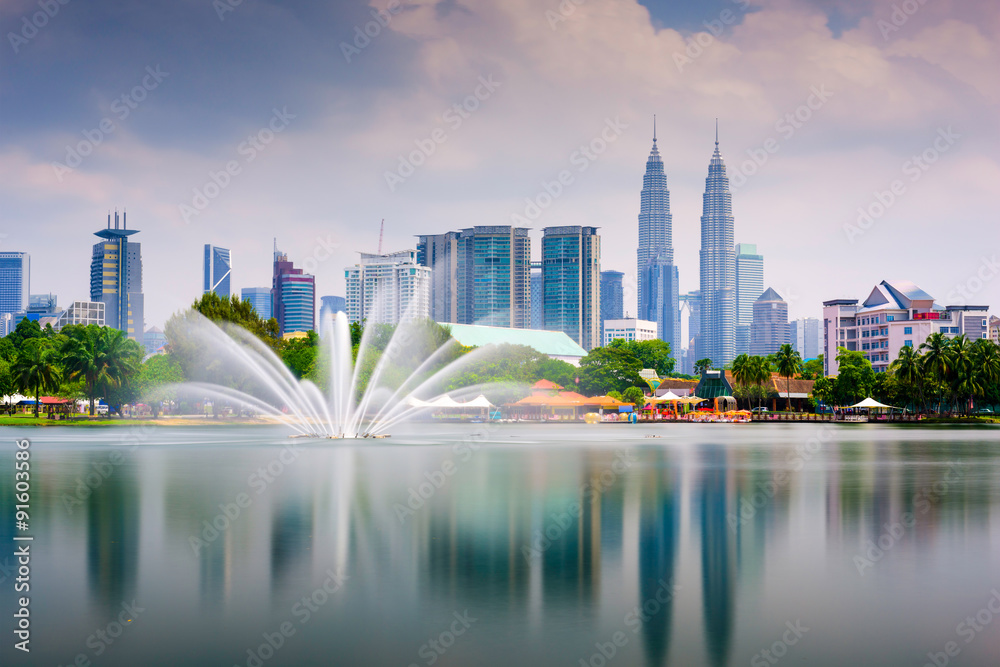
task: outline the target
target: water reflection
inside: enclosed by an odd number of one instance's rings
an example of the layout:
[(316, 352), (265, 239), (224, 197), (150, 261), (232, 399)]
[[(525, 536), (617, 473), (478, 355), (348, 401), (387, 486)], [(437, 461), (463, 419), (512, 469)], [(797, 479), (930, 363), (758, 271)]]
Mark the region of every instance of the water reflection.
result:
[[(764, 427), (737, 431), (734, 441), (717, 440), (719, 432), (691, 427), (680, 438), (653, 445), (639, 441), (626, 427), (598, 432), (632, 440), (579, 442), (597, 432), (538, 428), (545, 440), (530, 444), (489, 443), (452, 473), (439, 475), (455, 452), (417, 434), (407, 446), (308, 447), (260, 492), (247, 483), (254, 471), (274, 460), (284, 443), (278, 439), (247, 448), (140, 449), (86, 499), (86, 512), (64, 514), (47, 507), (50, 566), (69, 568), (85, 552), (88, 592), (80, 597), (65, 589), (59, 598), (69, 611), (101, 619), (138, 594), (156, 607), (234, 635), (207, 633), (201, 642), (233, 642), (231, 661), (243, 654), (241, 642), (252, 641), (332, 572), (347, 572), (349, 582), (287, 653), (313, 657), (347, 648), (358, 664), (412, 664), (419, 645), (443, 630), (450, 613), (467, 609), (482, 619), (455, 650), (479, 665), (510, 665), (514, 645), (519, 664), (584, 660), (619, 630), (630, 642), (618, 648), (626, 664), (742, 664), (774, 640), (773, 629), (809, 610), (838, 620), (837, 632), (866, 631), (852, 611), (869, 598), (871, 576), (918, 595), (931, 578), (955, 608), (1000, 577), (1000, 568), (988, 555), (998, 519), (998, 463), (995, 432), (966, 433), (961, 445), (916, 431), (909, 440), (861, 431), (840, 433), (804, 463), (793, 455), (808, 433)], [(913, 627), (887, 628), (864, 646), (868, 664), (896, 664), (903, 632), (944, 633), (957, 622), (948, 614), (924, 612)], [(82, 466), (106, 459), (106, 450), (98, 446), (83, 460), (51, 453), (45, 482), (58, 490), (73, 488)], [(796, 647), (796, 659), (818, 664), (858, 664), (851, 645), (836, 649), (817, 641)], [(198, 549), (190, 544), (242, 492), (252, 502)], [(854, 558), (889, 531), (894, 542), (861, 574)], [(909, 598), (879, 600), (905, 618)], [(360, 630), (373, 624), (388, 635), (380, 644)], [(624, 620), (634, 608), (642, 609), (641, 631)], [(684, 590), (676, 597), (662, 594), (676, 583)], [(327, 664), (311, 657), (287, 664)], [(126, 664), (112, 653), (103, 664)]]

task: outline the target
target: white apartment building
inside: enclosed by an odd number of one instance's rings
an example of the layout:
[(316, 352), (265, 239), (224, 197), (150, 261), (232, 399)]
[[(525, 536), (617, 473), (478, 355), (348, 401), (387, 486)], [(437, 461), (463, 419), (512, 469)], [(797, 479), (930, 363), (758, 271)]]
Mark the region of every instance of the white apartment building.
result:
[(432, 268), (417, 264), (417, 250), (405, 250), (385, 255), (362, 253), (360, 263), (345, 269), (346, 287), (346, 314), (351, 322), (376, 322), (394, 324), (404, 321), (430, 317), (430, 290)]
[(622, 339), (629, 341), (639, 341), (656, 339), (658, 335), (656, 322), (631, 318), (623, 319), (609, 319), (604, 321), (604, 335), (603, 346), (609, 345), (613, 339)]
[(989, 337), (989, 321), (988, 306), (939, 306), (930, 295), (909, 281), (883, 281), (876, 285), (863, 302), (852, 299), (837, 299), (824, 302), (822, 339), (825, 375), (836, 375), (838, 371), (836, 356), (839, 347), (862, 352), (871, 363), (875, 372), (885, 372), (903, 346), (918, 347), (933, 333), (940, 332), (950, 337), (964, 335), (971, 340)]

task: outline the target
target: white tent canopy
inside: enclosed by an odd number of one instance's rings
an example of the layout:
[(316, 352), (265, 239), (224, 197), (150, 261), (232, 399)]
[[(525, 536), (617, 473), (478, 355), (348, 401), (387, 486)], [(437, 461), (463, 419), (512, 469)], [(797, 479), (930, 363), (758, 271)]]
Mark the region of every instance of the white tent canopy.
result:
[(888, 409), (902, 409), (896, 407), (883, 404), (869, 397), (856, 404), (851, 406), (846, 406), (849, 408), (865, 408)]
[(424, 401), (412, 397), (408, 399), (407, 403), (412, 407), (429, 408), (463, 408), (467, 407), (480, 408), (485, 408), (494, 407), (484, 395), (480, 394), (477, 398), (466, 402), (462, 402), (456, 401), (447, 395), (443, 395), (428, 401)]

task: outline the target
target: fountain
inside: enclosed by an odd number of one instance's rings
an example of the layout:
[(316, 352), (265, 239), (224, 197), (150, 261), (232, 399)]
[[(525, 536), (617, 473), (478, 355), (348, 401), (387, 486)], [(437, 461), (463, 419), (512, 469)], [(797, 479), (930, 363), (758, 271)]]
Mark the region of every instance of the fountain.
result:
[[(203, 378), (168, 386), (164, 389), (212, 399), (268, 416), (289, 426), (295, 432), (291, 437), (318, 438), (385, 438), (385, 430), (422, 410), (420, 396), (430, 401), (443, 397), (447, 392), (432, 393), (457, 378), (463, 368), (478, 358), (487, 347), (461, 354), (456, 341), (450, 337), (441, 344), (433, 338), (441, 331), (427, 320), (404, 320), (384, 340), (390, 328), (376, 324), (366, 327), (357, 349), (356, 362), (346, 313), (326, 314), (321, 324), (318, 379), (327, 386), (325, 392), (311, 379), (299, 379), (267, 344), (244, 328), (228, 323), (216, 324), (195, 311), (186, 313), (171, 346), (174, 354), (185, 359), (187, 368)], [(461, 394), (479, 390), (477, 384), (461, 388)]]

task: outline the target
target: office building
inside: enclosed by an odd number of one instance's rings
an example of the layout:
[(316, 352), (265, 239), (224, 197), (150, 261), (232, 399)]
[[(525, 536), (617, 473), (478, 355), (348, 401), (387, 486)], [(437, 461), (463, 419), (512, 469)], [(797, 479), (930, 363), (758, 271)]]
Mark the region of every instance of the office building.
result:
[(241, 299), (250, 303), (261, 319), (268, 320), (272, 318), (272, 301), (271, 288), (265, 287), (250, 287), (241, 289)]
[(703, 202), (703, 213), (701, 220), (700, 281), (701, 303), (701, 323), (699, 356), (711, 359), (714, 367), (720, 368), (732, 361), (735, 355), (735, 318), (736, 310), (734, 228), (729, 181), (719, 148), (718, 133), (716, 129), (715, 149), (710, 162)]
[(404, 250), (395, 253), (383, 254), (360, 253), (360, 263), (345, 269), (346, 289), (346, 314), (351, 322), (377, 322), (393, 324), (408, 320), (430, 318), (430, 300), (431, 268), (418, 264), (416, 250)]
[(447, 323), (458, 323), (458, 301), (459, 297), (458, 274), (458, 248), (459, 232), (446, 232), (441, 234), (419, 236), (417, 247), (417, 263), (431, 269), (430, 298), (431, 318), (438, 322)]
[[(624, 273), (617, 271), (607, 270), (601, 272), (600, 277), (601, 282), (600, 291), (600, 318), (602, 323), (608, 320), (624, 318), (624, 309), (623, 286)], [(604, 335), (602, 331), (602, 340), (604, 340)]]
[(788, 304), (772, 288), (768, 289), (753, 302), (753, 316), (751, 328), (750, 355), (764, 356), (776, 353), (783, 345), (789, 342)]
[(121, 220), (116, 210), (113, 225), (109, 214), (107, 227), (94, 233), (102, 240), (93, 246), (90, 279), (90, 302), (102, 301), (105, 305), (105, 325), (125, 332), (127, 336), (142, 345), (144, 329), (144, 303), (142, 280), (141, 244), (128, 239), (140, 230), (127, 230), (126, 214), (122, 213)]
[(144, 345), (147, 356), (160, 352), (162, 348), (166, 345), (167, 341), (164, 331), (158, 327), (154, 326), (147, 329), (144, 334)]
[(825, 375), (836, 375), (838, 371), (838, 348), (861, 352), (871, 363), (875, 372), (885, 372), (903, 347), (920, 347), (932, 333), (941, 333), (951, 338), (963, 335), (970, 340), (989, 338), (989, 307), (985, 305), (954, 305), (942, 307), (934, 302), (934, 298), (911, 281), (881, 281), (862, 302), (856, 299), (836, 299), (823, 302), (823, 339), (824, 371)]
[(1000, 345), (1000, 318), (991, 315), (989, 322), (989, 338), (996, 344)]
[(50, 293), (48, 294), (31, 294), (29, 300), (26, 312), (30, 313), (53, 314), (59, 311), (57, 303), (57, 296)]
[(802, 318), (790, 322), (790, 336), (792, 346), (800, 355), (803, 360), (813, 359), (818, 357), (822, 352), (822, 331), (819, 320), (815, 318)]
[(226, 301), (230, 298), (231, 254), (231, 250), (207, 244), (204, 247), (204, 270), (203, 293), (213, 292)]
[(544, 228), (542, 242), (542, 282), (543, 298), (542, 303), (543, 329), (551, 331), (563, 331), (587, 351), (600, 344), (600, 263), (601, 251), (600, 238), (595, 227), (560, 226)]
[(275, 244), (271, 294), (272, 300), (272, 316), (276, 317), (281, 335), (315, 330), (315, 287), (314, 276), (304, 273), (302, 269), (295, 268), (293, 262), (289, 261), (287, 255), (279, 252)]
[(671, 356), (678, 361), (681, 347), (681, 330), (678, 285), (678, 269), (663, 253), (650, 259), (645, 266), (644, 293), (644, 302), (640, 310), (646, 319), (656, 323), (660, 338), (670, 345)]
[(25, 252), (0, 252), (0, 313), (16, 313), (25, 312), (29, 304), (30, 286), (30, 255)]
[(698, 356), (700, 341), (701, 315), (700, 290), (694, 290), (679, 297), (680, 303), (688, 308), (688, 323), (687, 352), (684, 356), (685, 362), (681, 367), (686, 374), (693, 374), (695, 361), (704, 357)]
[(749, 353), (750, 345), (750, 330), (753, 319), (753, 305), (756, 300), (763, 292), (763, 257), (757, 253), (757, 244), (743, 244), (736, 244), (735, 266), (736, 274), (736, 305), (735, 350), (736, 355)]
[(542, 270), (540, 261), (536, 262), (534, 260), (531, 264), (530, 277), (530, 301), (531, 305), (530, 328), (534, 330), (542, 330), (542, 299), (543, 295), (542, 282)]
[(320, 317), (324, 319), (326, 314), (334, 315), (339, 312), (346, 312), (346, 298), (339, 296), (323, 296), (320, 300)]
[(457, 272), (458, 295), (457, 312), (459, 323), (502, 327), (527, 328), (530, 324), (530, 240), (527, 229), (509, 226), (478, 226), (461, 230), (457, 244), (458, 251)]
[[(58, 314), (57, 321), (53, 325), (54, 330), (59, 331), (63, 328), (70, 325), (81, 325), (86, 326), (91, 325), (106, 326), (106, 303), (102, 301), (75, 301), (65, 310)], [(139, 344), (145, 345), (145, 337)]]
[(652, 340), (658, 337), (657, 326), (655, 322), (630, 318), (607, 319), (603, 324), (603, 338), (602, 345), (606, 346), (616, 339), (620, 339), (628, 341), (637, 341)]

